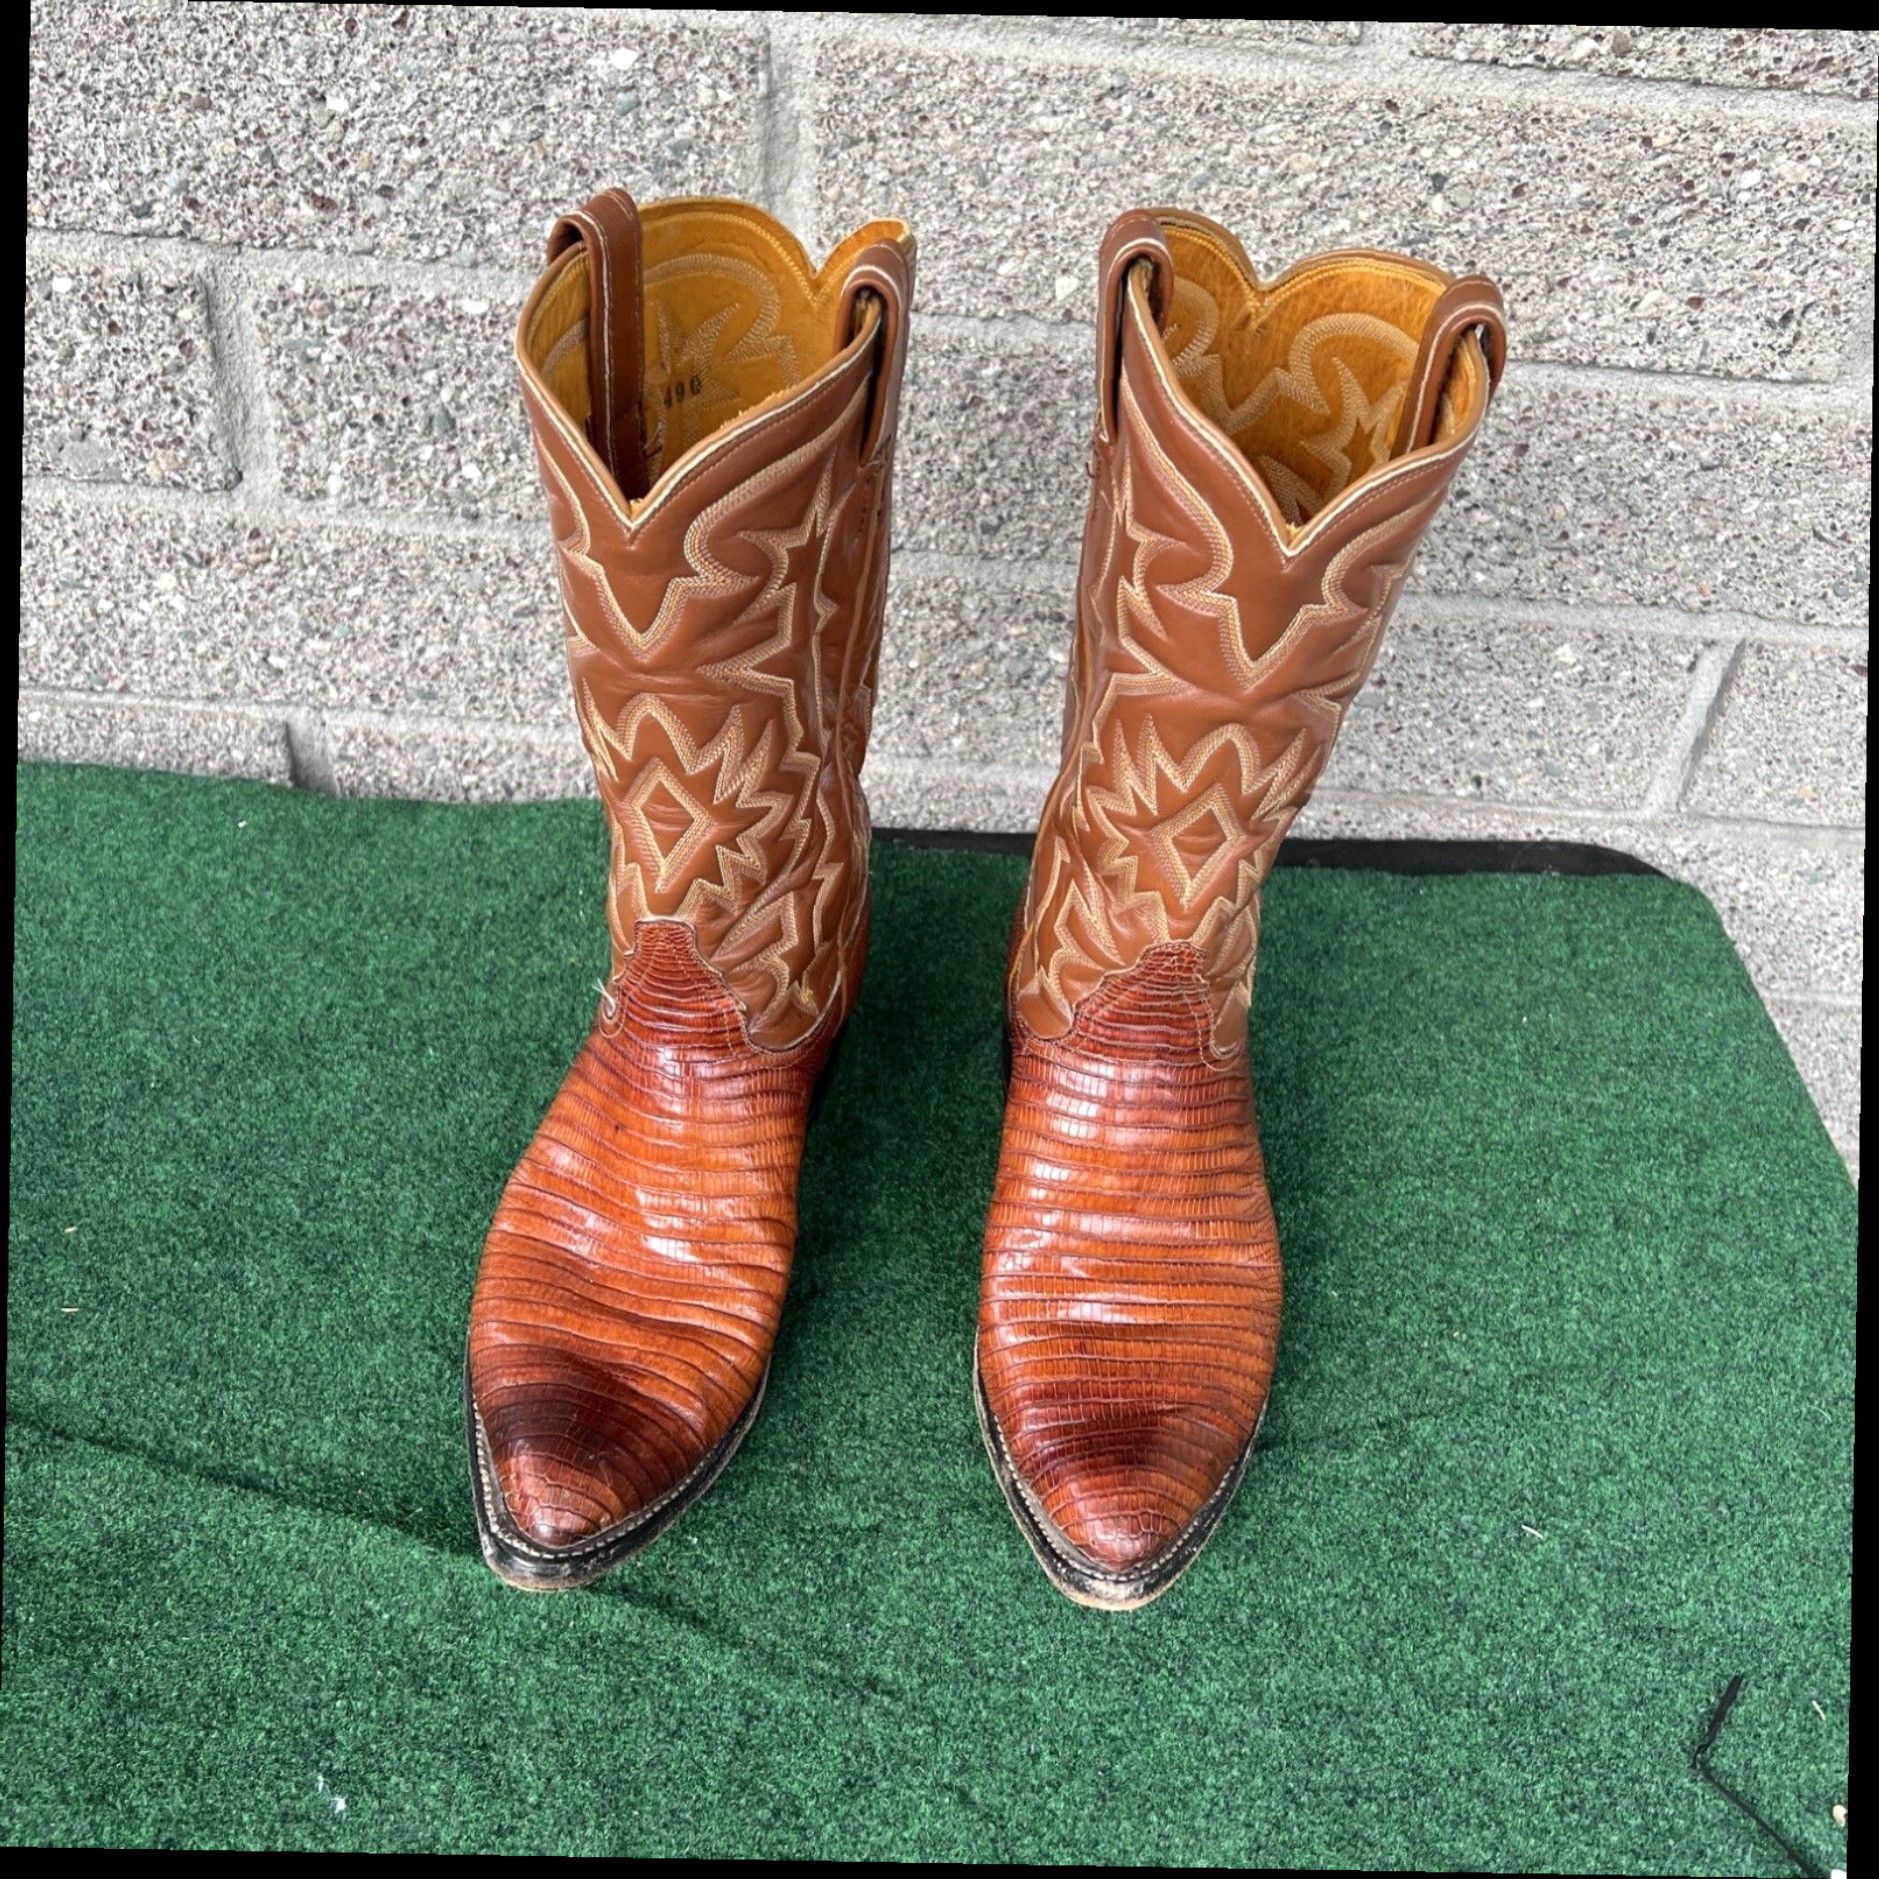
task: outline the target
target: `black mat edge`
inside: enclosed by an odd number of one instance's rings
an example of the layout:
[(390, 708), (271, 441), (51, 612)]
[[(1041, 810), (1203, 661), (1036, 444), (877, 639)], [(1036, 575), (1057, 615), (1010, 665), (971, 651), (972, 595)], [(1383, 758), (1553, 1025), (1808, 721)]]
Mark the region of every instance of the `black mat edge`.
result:
[[(1480, 873), (1531, 873), (1567, 876), (1636, 875), (1665, 878), (1663, 871), (1635, 856), (1596, 844), (1541, 840), (1400, 839), (1351, 837), (1347, 838), (1293, 838), (1281, 846), (1277, 866), (1364, 869), (1411, 875), (1450, 875)], [(873, 832), (877, 838), (916, 848), (940, 848), (1028, 856), (1034, 839), (1030, 833), (941, 830), (881, 827)]]

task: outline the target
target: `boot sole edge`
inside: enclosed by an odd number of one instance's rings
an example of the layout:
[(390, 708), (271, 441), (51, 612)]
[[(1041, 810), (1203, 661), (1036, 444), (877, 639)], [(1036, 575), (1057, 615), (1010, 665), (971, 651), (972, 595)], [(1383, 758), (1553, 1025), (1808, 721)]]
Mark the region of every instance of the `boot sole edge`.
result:
[(463, 1395), (478, 1539), (486, 1565), (504, 1582), (522, 1591), (541, 1592), (576, 1590), (591, 1584), (653, 1542), (707, 1491), (731, 1460), (756, 1419), (769, 1380), (767, 1364), (750, 1401), (721, 1439), (680, 1483), (648, 1508), (588, 1538), (565, 1546), (547, 1545), (527, 1538), (515, 1523), (501, 1490), (482, 1419), (475, 1405), (466, 1362)]
[(1145, 1566), (1120, 1573), (1106, 1572), (1074, 1553), (1049, 1527), (1016, 1473), (984, 1392), (975, 1339), (972, 1371), (973, 1393), (979, 1429), (999, 1487), (1016, 1522), (1043, 1571), (1056, 1589), (1084, 1608), (1121, 1612), (1138, 1610), (1160, 1597), (1188, 1570), (1211, 1537), (1243, 1480), (1268, 1407), (1263, 1404), (1254, 1431), (1209, 1499), (1173, 1542)]

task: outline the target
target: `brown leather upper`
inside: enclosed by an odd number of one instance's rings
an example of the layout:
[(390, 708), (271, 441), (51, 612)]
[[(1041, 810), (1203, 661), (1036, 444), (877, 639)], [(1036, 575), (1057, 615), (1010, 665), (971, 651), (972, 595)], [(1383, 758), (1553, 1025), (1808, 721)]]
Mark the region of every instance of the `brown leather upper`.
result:
[(986, 1402), (1018, 1480), (1056, 1539), (1099, 1574), (1142, 1574), (1197, 1518), (1250, 1442), (1270, 1384), (1279, 1324), (1281, 1264), (1259, 1151), (1245, 1045), (1262, 881), (1325, 763), (1425, 530), (1474, 436), (1505, 355), (1497, 291), (1402, 257), (1358, 250), (1315, 258), (1262, 285), (1234, 238), (1201, 216), (1165, 211), (1125, 214), (1105, 242), (1099, 315), (1098, 416), (1060, 771), (1042, 813), (1007, 979), (1013, 1068), (984, 1265), (978, 1356)]
[(635, 205), (613, 190), (559, 222), (517, 330), (517, 353), (557, 550), (574, 704), (609, 824), (612, 969), (592, 1035), (500, 1201), (478, 1278), (470, 1325), (470, 1386), (509, 1515), (534, 1543), (566, 1547), (644, 1512), (683, 1486), (750, 1405), (769, 1360), (794, 1245), (796, 1180), (811, 1087), (857, 989), (866, 945), (868, 817), (858, 781), (871, 715), (887, 563), (889, 490), (912, 273), (912, 240), (900, 223), (869, 224), (814, 270), (793, 238), (759, 210), (723, 200)]

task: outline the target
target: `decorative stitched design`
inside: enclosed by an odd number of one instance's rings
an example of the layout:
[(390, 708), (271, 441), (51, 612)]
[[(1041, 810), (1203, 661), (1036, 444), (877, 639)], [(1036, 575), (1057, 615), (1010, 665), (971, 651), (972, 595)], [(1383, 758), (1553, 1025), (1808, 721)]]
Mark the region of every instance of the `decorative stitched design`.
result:
[(1089, 992), (1152, 945), (1186, 941), (1198, 948), (1213, 1008), (1215, 1048), (1228, 1051), (1243, 1038), (1257, 940), (1258, 894), (1281, 841), (1325, 764), (1346, 707), (1366, 676), (1420, 534), (1441, 496), (1441, 486), (1359, 528), (1330, 553), (1315, 600), (1299, 608), (1270, 649), (1250, 657), (1233, 587), (1274, 578), (1264, 569), (1237, 571), (1228, 532), (1155, 437), (1125, 374), (1112, 476), (1096, 486), (1080, 604), (1078, 667), (1086, 675), (1069, 755), (1043, 812), (1024, 929), (1013, 967), (1012, 995), (1034, 1031), (1061, 1036)]
[(1260, 470), (1288, 522), (1298, 527), (1363, 475), (1388, 459), (1406, 391), (1406, 376), (1417, 355), (1418, 336), (1375, 314), (1341, 309), (1310, 320), (1292, 335), (1284, 356), (1259, 375), (1252, 391), (1236, 403), (1229, 398), (1219, 349), (1221, 311), (1210, 292), (1184, 276), (1174, 286), (1173, 325), (1186, 335), (1171, 363), (1187, 395), (1234, 441)]
[(772, 390), (795, 383), (800, 376), (796, 348), (789, 334), (781, 330), (782, 306), (777, 285), (759, 267), (730, 255), (692, 252), (648, 266), (643, 280), (649, 321), (644, 405), (647, 459), (651, 473)]
[[(865, 545), (883, 538), (857, 506), (873, 502), (880, 480), (856, 473), (853, 451), (870, 389), (864, 381), (825, 427), (704, 507), (684, 528), (682, 570), (664, 584), (621, 582), (614, 570), (630, 566), (634, 545), (595, 541), (593, 519), (548, 449), (538, 453), (557, 548), (567, 650), (579, 722), (611, 824), (610, 918), (617, 964), (632, 953), (640, 920), (672, 918), (692, 925), (702, 957), (740, 1000), (752, 1041), (779, 1048), (806, 1036), (844, 987), (865, 909), (867, 826), (856, 774), (865, 740), (883, 592), (879, 555)], [(636, 619), (622, 592), (648, 594)]]

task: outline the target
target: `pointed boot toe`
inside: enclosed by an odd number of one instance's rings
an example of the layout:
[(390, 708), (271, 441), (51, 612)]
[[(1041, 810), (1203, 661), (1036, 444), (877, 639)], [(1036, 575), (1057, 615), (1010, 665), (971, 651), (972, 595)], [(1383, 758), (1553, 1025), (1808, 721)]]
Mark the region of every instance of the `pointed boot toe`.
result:
[(1190, 1525), (1221, 1465), (1213, 1456), (1212, 1431), (1186, 1427), (1180, 1418), (1157, 1416), (1092, 1421), (1081, 1437), (1082, 1456), (1053, 1469), (1054, 1485), (1044, 1503), (1057, 1509), (1052, 1522), (1092, 1575), (1121, 1587), (1162, 1582), (1170, 1553)]
[(499, 1375), (476, 1408), (500, 1503), (500, 1522), (549, 1555), (571, 1561), (579, 1550), (640, 1525), (679, 1492), (716, 1447), (710, 1423), (696, 1402), (671, 1404), (645, 1392), (638, 1378), (593, 1362), (577, 1351), (521, 1346), (504, 1353)]
[(1134, 1609), (1160, 1595), (1180, 1576), (1202, 1547), (1237, 1487), (1249, 1447), (1230, 1422), (1201, 1415), (1117, 1410), (1100, 1402), (1067, 1400), (1021, 1414), (1014, 1432), (1001, 1427), (981, 1403), (987, 1439), (1009, 1500), (1049, 1577), (1076, 1601), (1104, 1609)]
[(761, 1401), (763, 1377), (721, 1435), (713, 1436), (711, 1423), (639, 1394), (618, 1372), (594, 1369), (568, 1353), (515, 1353), (512, 1358), (520, 1383), (488, 1387), (488, 1406), (478, 1399), (473, 1375), (466, 1396), (475, 1471), (479, 1534), (486, 1562), (504, 1579), (526, 1590), (564, 1589), (588, 1584), (656, 1538), (715, 1478), (746, 1434)]

